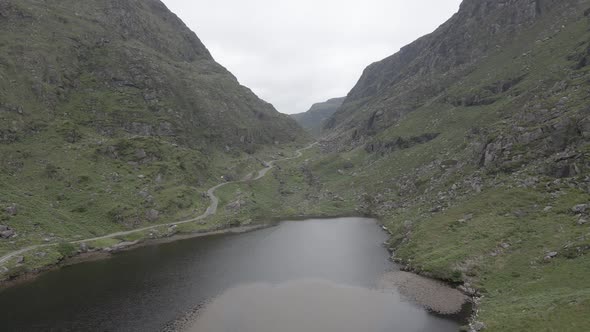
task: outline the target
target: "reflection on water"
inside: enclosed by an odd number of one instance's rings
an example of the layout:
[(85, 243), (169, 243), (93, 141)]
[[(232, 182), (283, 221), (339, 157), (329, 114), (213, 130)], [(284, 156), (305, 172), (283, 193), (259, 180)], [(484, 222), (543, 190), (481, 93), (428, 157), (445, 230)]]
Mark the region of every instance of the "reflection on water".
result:
[(407, 332), (430, 331), (457, 331), (457, 325), (446, 320), (434, 318), (420, 308), (407, 303), (395, 292), (343, 285), (332, 282), (319, 280), (300, 280), (275, 285), (260, 283), (242, 285), (228, 290), (208, 304), (199, 314), (196, 322), (186, 330), (193, 332), (207, 331), (212, 332), (237, 331), (242, 332), (325, 332), (394, 331)]

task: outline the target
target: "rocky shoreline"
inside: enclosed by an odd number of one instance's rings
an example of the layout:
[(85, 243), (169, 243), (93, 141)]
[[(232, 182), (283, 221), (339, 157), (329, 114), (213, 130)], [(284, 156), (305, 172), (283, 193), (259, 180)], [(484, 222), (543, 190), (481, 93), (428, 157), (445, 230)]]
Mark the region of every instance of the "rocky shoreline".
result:
[(466, 303), (470, 301), (469, 297), (457, 289), (450, 286), (440, 281), (424, 277), (413, 273), (402, 271), (396, 271), (385, 274), (379, 282), (379, 288), (384, 290), (397, 289), (401, 294), (429, 310), (442, 315), (451, 315), (458, 314)]

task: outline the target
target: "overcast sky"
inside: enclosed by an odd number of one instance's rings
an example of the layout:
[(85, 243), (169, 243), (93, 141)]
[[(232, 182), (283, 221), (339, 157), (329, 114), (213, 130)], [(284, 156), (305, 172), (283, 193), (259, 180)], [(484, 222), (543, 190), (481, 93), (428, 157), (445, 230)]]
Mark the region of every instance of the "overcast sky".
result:
[(174, 12), (196, 33), (218, 62), (230, 70), (242, 84), (249, 87), (261, 98), (271, 103), (282, 113), (295, 113), (307, 111), (313, 103), (346, 95), (357, 81), (365, 67), (396, 52), (403, 46), (432, 31), (449, 18), (458, 10), (461, 0), (295, 0), (290, 1), (276, 0), (162, 0)]

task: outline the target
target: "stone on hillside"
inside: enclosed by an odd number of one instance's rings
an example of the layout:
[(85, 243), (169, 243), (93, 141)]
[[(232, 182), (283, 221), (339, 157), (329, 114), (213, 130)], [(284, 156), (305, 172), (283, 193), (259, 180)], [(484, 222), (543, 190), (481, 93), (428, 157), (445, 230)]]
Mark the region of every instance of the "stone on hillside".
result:
[(477, 290), (473, 289), (475, 288), (470, 287), (470, 284), (466, 283), (465, 285), (461, 285), (457, 288), (465, 294), (470, 296), (474, 296), (477, 294)]
[(88, 250), (88, 245), (85, 243), (81, 243), (79, 247), (79, 251), (83, 253), (87, 252)]
[(518, 209), (518, 210), (513, 211), (513, 215), (519, 218), (523, 218), (527, 216), (529, 214), (526, 211)]
[(434, 213), (438, 212), (442, 209), (441, 208), (440, 206), (436, 206), (432, 207), (429, 211), (429, 212)]
[(588, 220), (584, 218), (580, 218), (577, 222), (578, 225), (584, 225), (588, 223)]
[(500, 246), (504, 249), (508, 249), (510, 246), (510, 244), (506, 243), (501, 243)]
[(486, 327), (486, 325), (482, 322), (476, 321), (472, 323), (471, 328), (472, 331), (477, 332), (485, 329)]
[(226, 209), (229, 210), (236, 211), (240, 209), (245, 203), (246, 202), (241, 199), (238, 199), (234, 201), (227, 204)]
[(559, 108), (563, 107), (567, 104), (568, 100), (568, 98), (566, 97), (561, 98), (557, 103), (556, 106)]
[(584, 213), (589, 208), (589, 204), (579, 204), (575, 206), (570, 209), (575, 213)]
[(16, 259), (16, 263), (19, 264), (23, 264), (25, 261), (25, 257), (23, 256), (17, 256)]
[(12, 229), (9, 227), (2, 225), (1, 224), (0, 229), (4, 229), (1, 231), (0, 232), (0, 238), (7, 239), (12, 237), (16, 235), (16, 232)]
[(144, 149), (137, 149), (135, 152), (135, 157), (140, 160), (141, 159), (143, 159), (147, 157), (147, 154)]
[(146, 219), (151, 222), (157, 221), (159, 218), (159, 214), (161, 213), (157, 210), (153, 209), (149, 209), (146, 213)]
[(554, 252), (548, 252), (544, 258), (545, 262), (546, 261), (550, 260), (556, 257), (557, 255), (558, 257), (558, 252), (552, 251)]
[(552, 210), (554, 208), (551, 206), (546, 206), (543, 211), (546, 212), (548, 212)]
[(5, 208), (6, 213), (10, 216), (15, 216), (18, 212), (18, 208), (16, 204), (17, 203), (12, 203), (11, 205)]

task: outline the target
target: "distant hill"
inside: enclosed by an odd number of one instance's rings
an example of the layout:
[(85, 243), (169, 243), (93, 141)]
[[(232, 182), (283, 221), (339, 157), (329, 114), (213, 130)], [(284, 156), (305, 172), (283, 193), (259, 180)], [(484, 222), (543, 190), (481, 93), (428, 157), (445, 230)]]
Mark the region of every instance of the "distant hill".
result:
[(312, 135), (316, 137), (320, 135), (322, 126), (324, 121), (337, 111), (337, 109), (341, 106), (345, 99), (345, 97), (331, 99), (325, 102), (319, 103), (314, 104), (307, 112), (295, 114), (291, 115), (303, 128), (309, 131)]

